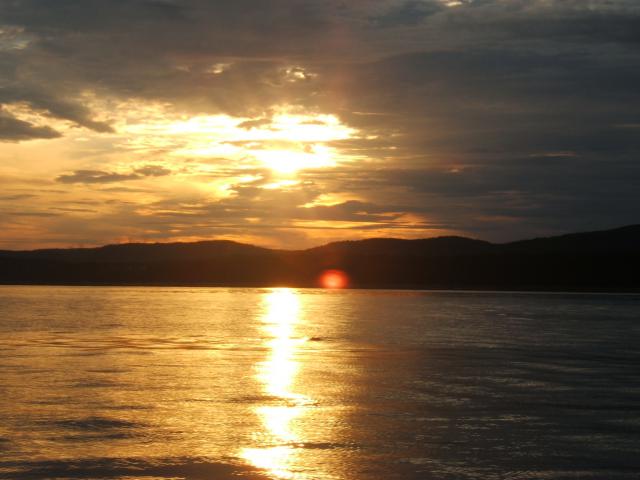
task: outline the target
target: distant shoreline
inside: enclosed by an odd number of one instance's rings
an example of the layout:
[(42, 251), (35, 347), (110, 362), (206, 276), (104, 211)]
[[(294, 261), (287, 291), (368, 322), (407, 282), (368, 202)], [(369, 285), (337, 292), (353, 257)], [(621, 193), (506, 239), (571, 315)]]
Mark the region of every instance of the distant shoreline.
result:
[(0, 284), (35, 285), (241, 287), (267, 288), (278, 286), (312, 288), (320, 286), (320, 279), (329, 274), (343, 275), (347, 286), (356, 289), (577, 292), (640, 292), (640, 224), (606, 231), (580, 233), (501, 244), (460, 237), (440, 237), (417, 240), (379, 238), (366, 240), (339, 242), (301, 251), (272, 250), (228, 241), (158, 244), (121, 244), (89, 249), (63, 249), (24, 251), (0, 251)]
[(385, 286), (349, 287), (338, 289), (330, 289), (319, 286), (273, 285), (238, 285), (216, 284), (195, 284), (157, 283), (153, 284), (137, 283), (4, 283), (0, 282), (0, 287), (95, 287), (116, 288), (120, 287), (135, 288), (207, 288), (230, 289), (285, 289), (308, 290), (320, 290), (335, 293), (343, 291), (382, 291), (452, 293), (488, 294), (495, 293), (530, 294), (545, 294), (608, 295), (640, 295), (640, 288), (623, 290), (619, 289), (596, 289), (582, 290), (539, 288), (520, 289), (498, 288), (457, 288), (453, 287), (433, 288), (422, 288), (414, 286)]

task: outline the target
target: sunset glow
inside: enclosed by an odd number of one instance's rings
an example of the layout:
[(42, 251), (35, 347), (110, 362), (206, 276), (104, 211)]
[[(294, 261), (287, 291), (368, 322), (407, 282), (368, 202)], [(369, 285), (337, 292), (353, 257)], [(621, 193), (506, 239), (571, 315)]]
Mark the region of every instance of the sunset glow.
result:
[[(186, 118), (171, 118), (177, 115), (161, 105), (147, 108), (131, 105), (130, 118), (120, 126), (124, 136), (119, 142), (122, 147), (138, 154), (153, 155), (166, 151), (170, 156), (169, 166), (175, 166), (185, 159), (202, 159), (195, 163), (210, 164), (206, 159), (215, 156), (216, 162), (234, 169), (266, 168), (276, 175), (290, 176), (303, 169), (332, 167), (341, 161), (350, 161), (348, 157), (329, 147), (325, 143), (351, 138), (357, 131), (342, 124), (336, 116), (323, 114), (296, 114), (280, 113), (270, 117), (248, 118), (237, 118), (226, 115), (203, 115)], [(208, 171), (202, 165), (203, 175)]]
[[(505, 1), (441, 0), (361, 2), (270, 2), (241, 6), (233, 2), (159, 1), (71, 2), (61, 10), (56, 2), (18, 0), (0, 3), (0, 242), (0, 249), (97, 246), (112, 243), (228, 239), (284, 249), (311, 248), (327, 242), (377, 237), (416, 238), (456, 235), (501, 242), (637, 222), (638, 191), (629, 186), (638, 175), (637, 157), (636, 60), (629, 30), (637, 8), (628, 1), (565, 2), (558, 0)], [(594, 48), (600, 34), (561, 25), (600, 25), (609, 19), (611, 25), (603, 28), (602, 49)], [(604, 79), (620, 79), (611, 95), (598, 90)], [(575, 111), (586, 112), (582, 122), (575, 123)]]

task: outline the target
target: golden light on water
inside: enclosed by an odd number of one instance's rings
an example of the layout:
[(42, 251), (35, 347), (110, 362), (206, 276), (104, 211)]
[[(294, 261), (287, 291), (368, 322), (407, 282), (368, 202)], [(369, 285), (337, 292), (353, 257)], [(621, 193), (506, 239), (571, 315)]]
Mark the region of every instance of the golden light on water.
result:
[(263, 329), (271, 338), (267, 344), (270, 349), (270, 358), (261, 366), (258, 378), (263, 383), (266, 394), (281, 398), (298, 398), (299, 396), (291, 391), (291, 385), (297, 373), (298, 365), (293, 358), (296, 348), (303, 340), (294, 338), (295, 326), (299, 321), (299, 300), (297, 294), (288, 289), (275, 290), (267, 296), (267, 311), (263, 319)]
[(292, 468), (296, 454), (297, 444), (303, 441), (295, 428), (294, 422), (304, 415), (312, 400), (304, 395), (294, 391), (294, 385), (300, 364), (295, 360), (296, 351), (306, 339), (296, 337), (296, 325), (301, 322), (299, 296), (295, 290), (287, 289), (276, 289), (265, 296), (266, 312), (262, 319), (262, 329), (268, 338), (266, 344), (269, 349), (268, 357), (258, 368), (257, 378), (267, 399), (268, 404), (256, 407), (255, 411), (262, 423), (262, 430), (255, 433), (255, 438), (265, 445), (257, 448), (246, 448), (241, 451), (241, 457), (253, 465), (266, 470), (276, 477), (288, 479), (304, 477), (294, 472)]

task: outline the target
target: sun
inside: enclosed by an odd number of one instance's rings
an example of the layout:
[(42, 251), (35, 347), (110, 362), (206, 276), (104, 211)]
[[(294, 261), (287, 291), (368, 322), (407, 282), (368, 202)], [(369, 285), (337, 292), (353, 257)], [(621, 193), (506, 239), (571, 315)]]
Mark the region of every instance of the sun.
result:
[(297, 115), (284, 113), (273, 116), (269, 123), (264, 125), (260, 128), (252, 130), (251, 135), (258, 143), (259, 147), (250, 149), (250, 153), (257, 161), (277, 174), (291, 175), (303, 169), (328, 167), (335, 166), (340, 157), (333, 148), (329, 147), (327, 143), (352, 137), (354, 130), (342, 124), (335, 115)]
[(254, 151), (253, 154), (260, 163), (275, 173), (287, 175), (293, 174), (303, 169), (327, 167), (336, 165), (332, 151), (327, 147), (320, 145), (307, 146), (299, 150), (293, 146), (292, 149), (285, 149), (263, 150)]

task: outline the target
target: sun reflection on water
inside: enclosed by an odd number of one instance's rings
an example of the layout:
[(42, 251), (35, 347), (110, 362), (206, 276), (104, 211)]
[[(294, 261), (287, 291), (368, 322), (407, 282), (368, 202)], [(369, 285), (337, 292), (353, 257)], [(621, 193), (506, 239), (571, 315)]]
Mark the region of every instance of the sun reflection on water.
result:
[(269, 404), (258, 406), (255, 410), (263, 425), (263, 431), (256, 433), (255, 437), (261, 441), (262, 447), (242, 449), (241, 456), (253, 465), (266, 470), (276, 477), (287, 479), (304, 478), (301, 474), (295, 473), (292, 468), (298, 445), (302, 440), (294, 427), (294, 421), (304, 415), (311, 402), (310, 398), (293, 390), (293, 386), (299, 369), (299, 364), (295, 358), (296, 351), (305, 339), (295, 337), (296, 325), (301, 321), (299, 296), (295, 290), (287, 289), (275, 289), (265, 296), (266, 312), (262, 319), (262, 329), (268, 337), (266, 345), (269, 349), (268, 358), (259, 365), (257, 377), (261, 384), (264, 394), (269, 397)]

